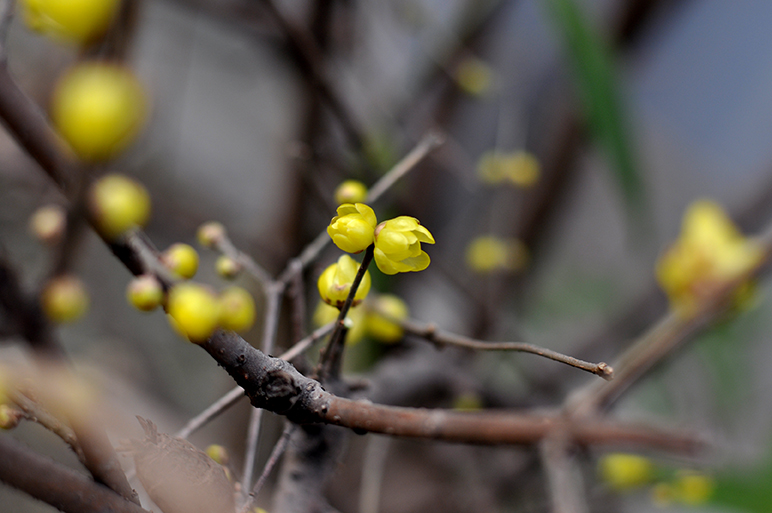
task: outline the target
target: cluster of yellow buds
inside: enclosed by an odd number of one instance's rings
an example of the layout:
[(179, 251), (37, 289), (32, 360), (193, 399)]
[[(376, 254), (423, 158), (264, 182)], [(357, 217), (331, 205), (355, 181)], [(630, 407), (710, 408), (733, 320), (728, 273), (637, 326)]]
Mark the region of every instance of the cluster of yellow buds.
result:
[(484, 183), (496, 184), (507, 182), (523, 188), (532, 186), (537, 182), (541, 174), (541, 168), (538, 160), (532, 153), (522, 150), (510, 152), (492, 151), (484, 153), (480, 158), (477, 165), (478, 176)]
[(198, 344), (209, 338), (218, 327), (239, 332), (243, 332), (251, 328), (255, 320), (255, 304), (251, 295), (245, 290), (239, 287), (230, 287), (218, 295), (209, 288), (203, 285), (191, 282), (185, 282), (173, 286), (169, 292), (167, 302), (168, 319), (175, 330), (190, 341)]
[[(618, 492), (628, 492), (649, 486), (653, 502), (660, 506), (664, 506), (676, 503), (692, 506), (704, 504), (711, 498), (715, 485), (713, 478), (706, 474), (693, 470), (679, 470), (673, 475), (672, 470), (660, 468), (648, 458), (638, 455), (623, 453), (612, 453), (604, 456), (600, 459), (598, 468), (601, 479), (612, 489)], [(669, 472), (671, 477), (666, 477)]]
[[(705, 200), (701, 200), (692, 204), (685, 213), (680, 237), (660, 258), (656, 267), (656, 278), (668, 296), (672, 309), (683, 316), (692, 315), (699, 307), (700, 303), (718, 289), (730, 282), (739, 278), (761, 262), (763, 256), (762, 249), (758, 244), (742, 235), (720, 206), (713, 202)], [(747, 296), (752, 284), (748, 282), (737, 288), (736, 303), (741, 303)]]
[(386, 274), (392, 275), (401, 272), (420, 271), (426, 269), (430, 262), (430, 257), (421, 249), (421, 243), (433, 244), (435, 241), (430, 232), (413, 217), (401, 216), (378, 224), (373, 209), (364, 203), (355, 203), (338, 206), (337, 213), (326, 230), (334, 242), (340, 249), (349, 253), (359, 253), (374, 243), (374, 259), (379, 269)]
[[(408, 319), (409, 311), (407, 304), (397, 296), (392, 294), (379, 294), (373, 298), (368, 298), (362, 307), (349, 310), (347, 318), (350, 324), (346, 343), (353, 346), (367, 336), (379, 342), (388, 344), (397, 342), (402, 339), (404, 332), (398, 321)], [(322, 326), (336, 319), (339, 313), (338, 309), (324, 302), (320, 302), (314, 314), (313, 320), (315, 325)]]

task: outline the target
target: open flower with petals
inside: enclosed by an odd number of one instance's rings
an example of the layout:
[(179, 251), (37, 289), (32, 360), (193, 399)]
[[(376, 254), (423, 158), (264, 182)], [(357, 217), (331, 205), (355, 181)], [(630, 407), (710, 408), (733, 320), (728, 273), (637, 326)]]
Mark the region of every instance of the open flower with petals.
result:
[(346, 203), (337, 208), (337, 215), (332, 219), (327, 231), (336, 246), (347, 253), (359, 253), (372, 244), (377, 220), (373, 209), (364, 203)]
[[(350, 292), (352, 284), (359, 268), (359, 264), (354, 259), (347, 255), (343, 255), (338, 259), (337, 263), (333, 264), (326, 268), (320, 276), (317, 284), (321, 298), (328, 304), (341, 308)], [(371, 279), (369, 271), (366, 271), (360, 284), (356, 292), (352, 306), (358, 305), (367, 295), (371, 286)]]
[[(758, 244), (744, 237), (738, 230), (720, 206), (710, 201), (701, 200), (691, 204), (684, 217), (681, 236), (675, 243), (658, 261), (656, 271), (658, 281), (667, 294), (675, 311), (687, 316), (693, 314), (703, 299), (710, 296), (714, 291), (731, 281), (739, 278), (759, 263), (763, 256), (762, 251)], [(738, 287), (736, 302), (746, 296), (750, 282)]]
[(426, 269), (430, 262), (430, 258), (421, 248), (421, 242), (434, 244), (435, 240), (429, 231), (419, 223), (416, 218), (405, 216), (401, 216), (381, 223), (375, 228), (375, 240), (374, 259), (379, 269), (386, 274), (391, 275), (401, 272), (420, 271)]

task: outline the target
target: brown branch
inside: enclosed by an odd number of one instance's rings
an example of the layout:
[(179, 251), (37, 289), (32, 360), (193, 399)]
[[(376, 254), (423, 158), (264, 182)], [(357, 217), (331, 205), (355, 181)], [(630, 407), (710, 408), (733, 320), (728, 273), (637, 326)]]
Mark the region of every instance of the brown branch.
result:
[(339, 425), (360, 432), (375, 432), (389, 435), (481, 444), (532, 444), (542, 439), (558, 427), (565, 426), (572, 441), (581, 444), (630, 444), (681, 452), (695, 451), (704, 443), (694, 434), (645, 426), (592, 419), (568, 422), (564, 417), (552, 413), (476, 412), (464, 412), (391, 407), (342, 398), (325, 391), (318, 382), (302, 375), (285, 361), (267, 356), (250, 345), (234, 333), (218, 330), (202, 347), (244, 388), (253, 405), (284, 416), (296, 423), (323, 423)]
[(614, 378), (614, 369), (603, 361), (596, 364), (588, 362), (545, 348), (522, 342), (491, 342), (474, 339), (460, 335), (450, 333), (439, 330), (433, 323), (423, 324), (410, 320), (394, 320), (407, 332), (426, 339), (439, 346), (448, 345), (476, 350), (505, 351), (526, 352), (547, 358), (597, 375), (607, 380)]
[(85, 463), (85, 457), (79, 445), (74, 431), (67, 426), (36, 402), (21, 393), (12, 390), (6, 392), (13, 403), (17, 405), (24, 414), (26, 419), (39, 424), (61, 438), (72, 450), (76, 455), (81, 463)]
[(79, 473), (31, 451), (4, 434), (0, 439), (0, 459), (3, 463), (0, 467), (0, 481), (26, 493), (33, 497), (49, 504), (66, 513), (148, 513), (146, 510), (116, 494), (108, 488), (97, 483)]

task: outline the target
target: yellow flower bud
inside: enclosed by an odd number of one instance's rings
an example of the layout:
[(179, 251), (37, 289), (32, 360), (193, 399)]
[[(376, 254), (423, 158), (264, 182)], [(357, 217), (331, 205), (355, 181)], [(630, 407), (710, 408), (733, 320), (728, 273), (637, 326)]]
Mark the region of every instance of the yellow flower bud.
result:
[(140, 184), (123, 175), (111, 174), (98, 179), (91, 187), (89, 193), (89, 207), (97, 228), (107, 239), (114, 239), (131, 228), (144, 226), (150, 215), (150, 199), (147, 190)]
[(227, 449), (221, 445), (213, 444), (207, 447), (205, 451), (206, 453), (212, 460), (221, 465), (228, 465), (229, 457)]
[(419, 223), (417, 219), (405, 215), (380, 223), (375, 230), (375, 240), (374, 259), (379, 269), (386, 274), (391, 275), (401, 272), (420, 271), (426, 269), (430, 263), (430, 258), (421, 248), (421, 242), (434, 244), (435, 240), (429, 231)]
[(599, 469), (601, 477), (610, 487), (618, 491), (623, 491), (639, 487), (649, 483), (654, 478), (654, 464), (647, 458), (637, 455), (622, 453), (614, 453), (603, 456), (599, 463)]
[(349, 203), (353, 204), (363, 202), (367, 198), (368, 190), (366, 186), (361, 181), (355, 180), (346, 180), (339, 185), (335, 190), (334, 197), (337, 204), (342, 204)]
[(497, 151), (491, 151), (483, 154), (478, 162), (477, 171), (480, 178), (483, 182), (494, 184), (509, 181), (518, 187), (529, 187), (536, 183), (541, 173), (539, 162), (534, 155), (526, 151), (503, 152)]
[(60, 276), (50, 280), (43, 290), (41, 297), (41, 305), (44, 312), (49, 319), (58, 323), (67, 323), (76, 321), (86, 313), (89, 305), (89, 297), (81, 280), (73, 276)]
[(203, 246), (209, 248), (214, 248), (224, 239), (226, 232), (225, 228), (221, 223), (212, 221), (203, 224), (198, 228), (197, 237), (198, 242)]
[(127, 298), (130, 304), (142, 311), (151, 311), (157, 308), (163, 300), (163, 291), (162, 286), (155, 276), (151, 275), (144, 275), (131, 280), (127, 288)]
[(459, 411), (477, 411), (483, 409), (483, 402), (481, 397), (476, 392), (466, 392), (457, 396), (454, 400), (453, 405), (453, 409)]
[(226, 255), (220, 255), (215, 262), (215, 268), (218, 275), (226, 279), (233, 279), (241, 272), (242, 266), (239, 262)]
[(23, 414), (18, 410), (6, 404), (0, 404), (0, 429), (9, 430), (15, 428), (19, 423), (23, 417)]
[[(346, 318), (348, 325), (348, 332), (346, 338), (346, 345), (354, 345), (361, 341), (365, 334), (366, 325), (365, 318), (365, 311), (361, 308), (353, 308), (348, 311)], [(340, 312), (339, 309), (320, 300), (313, 314), (313, 322), (315, 326), (320, 327), (336, 320)]]
[(714, 480), (708, 475), (695, 471), (681, 471), (673, 484), (674, 497), (681, 502), (688, 505), (693, 506), (704, 504), (709, 500), (713, 493), (715, 486)]
[(66, 226), (66, 213), (65, 209), (58, 205), (46, 205), (36, 210), (31, 217), (29, 223), (29, 228), (33, 235), (43, 242), (49, 244), (56, 244), (61, 238)]
[(220, 316), (219, 321), (221, 328), (228, 329), (238, 332), (244, 332), (250, 329), (254, 323), (256, 314), (255, 309), (255, 302), (251, 295), (244, 289), (240, 287), (233, 286), (226, 289), (220, 295)]
[(398, 342), (403, 336), (403, 328), (391, 319), (404, 320), (408, 318), (409, 312), (407, 304), (401, 299), (395, 295), (389, 294), (380, 294), (372, 302), (368, 302), (366, 316), (366, 331), (369, 336), (381, 342), (388, 343)]
[(21, 0), (25, 22), (30, 29), (51, 37), (82, 44), (92, 41), (105, 33), (114, 19), (120, 4), (119, 0)]
[[(692, 315), (703, 300), (728, 282), (738, 278), (758, 264), (764, 255), (758, 244), (743, 237), (719, 205), (702, 199), (691, 205), (685, 214), (680, 237), (664, 254), (657, 262), (656, 275), (658, 281), (670, 299), (671, 307), (680, 314), (686, 316)], [(749, 288), (744, 284), (737, 289), (736, 300), (747, 299)]]
[(176, 275), (184, 279), (190, 279), (196, 274), (199, 262), (199, 256), (195, 249), (189, 245), (182, 243), (176, 243), (171, 246), (161, 254), (160, 258), (162, 263)]
[(482, 96), (490, 91), (494, 81), (494, 73), (489, 65), (482, 60), (475, 57), (467, 57), (460, 62), (456, 69), (455, 78), (459, 86), (463, 91), (472, 96)]
[[(328, 266), (319, 277), (317, 285), (322, 300), (331, 305), (341, 308), (349, 294), (353, 282), (358, 271), (359, 265), (354, 259), (347, 255), (343, 255), (338, 259), (337, 263)], [(367, 295), (371, 286), (371, 277), (369, 271), (366, 271), (356, 292), (352, 305), (358, 305)]]
[(209, 338), (218, 326), (220, 311), (220, 303), (214, 293), (208, 288), (192, 282), (185, 282), (175, 285), (169, 292), (167, 305), (169, 319), (175, 329), (182, 335), (194, 343), (200, 343)]
[(364, 203), (347, 204), (339, 205), (337, 209), (337, 215), (332, 219), (327, 231), (336, 246), (347, 253), (357, 253), (362, 251), (372, 244), (377, 221), (374, 211)]
[(528, 251), (524, 244), (516, 239), (503, 239), (492, 236), (482, 236), (473, 240), (467, 248), (466, 255), (466, 261), (469, 267), (475, 271), (483, 273), (499, 270), (516, 271), (524, 268), (528, 260)]
[(116, 65), (100, 63), (84, 63), (76, 66), (61, 78), (57, 84), (53, 96), (51, 116), (59, 132), (81, 159), (91, 162), (107, 160), (128, 147), (133, 141), (144, 123), (147, 107), (144, 93), (141, 86), (130, 70)]

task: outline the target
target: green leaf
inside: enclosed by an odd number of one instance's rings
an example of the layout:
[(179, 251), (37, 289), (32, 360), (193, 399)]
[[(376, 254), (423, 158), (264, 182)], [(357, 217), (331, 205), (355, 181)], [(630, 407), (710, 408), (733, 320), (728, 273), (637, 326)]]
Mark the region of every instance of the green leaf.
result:
[(629, 126), (626, 121), (618, 87), (614, 58), (610, 47), (590, 25), (581, 12), (574, 0), (547, 0), (557, 27), (560, 31), (574, 71), (584, 111), (593, 134), (602, 146), (610, 159), (614, 176), (622, 192), (629, 214), (643, 214), (644, 200), (643, 180), (637, 167), (631, 142)]

